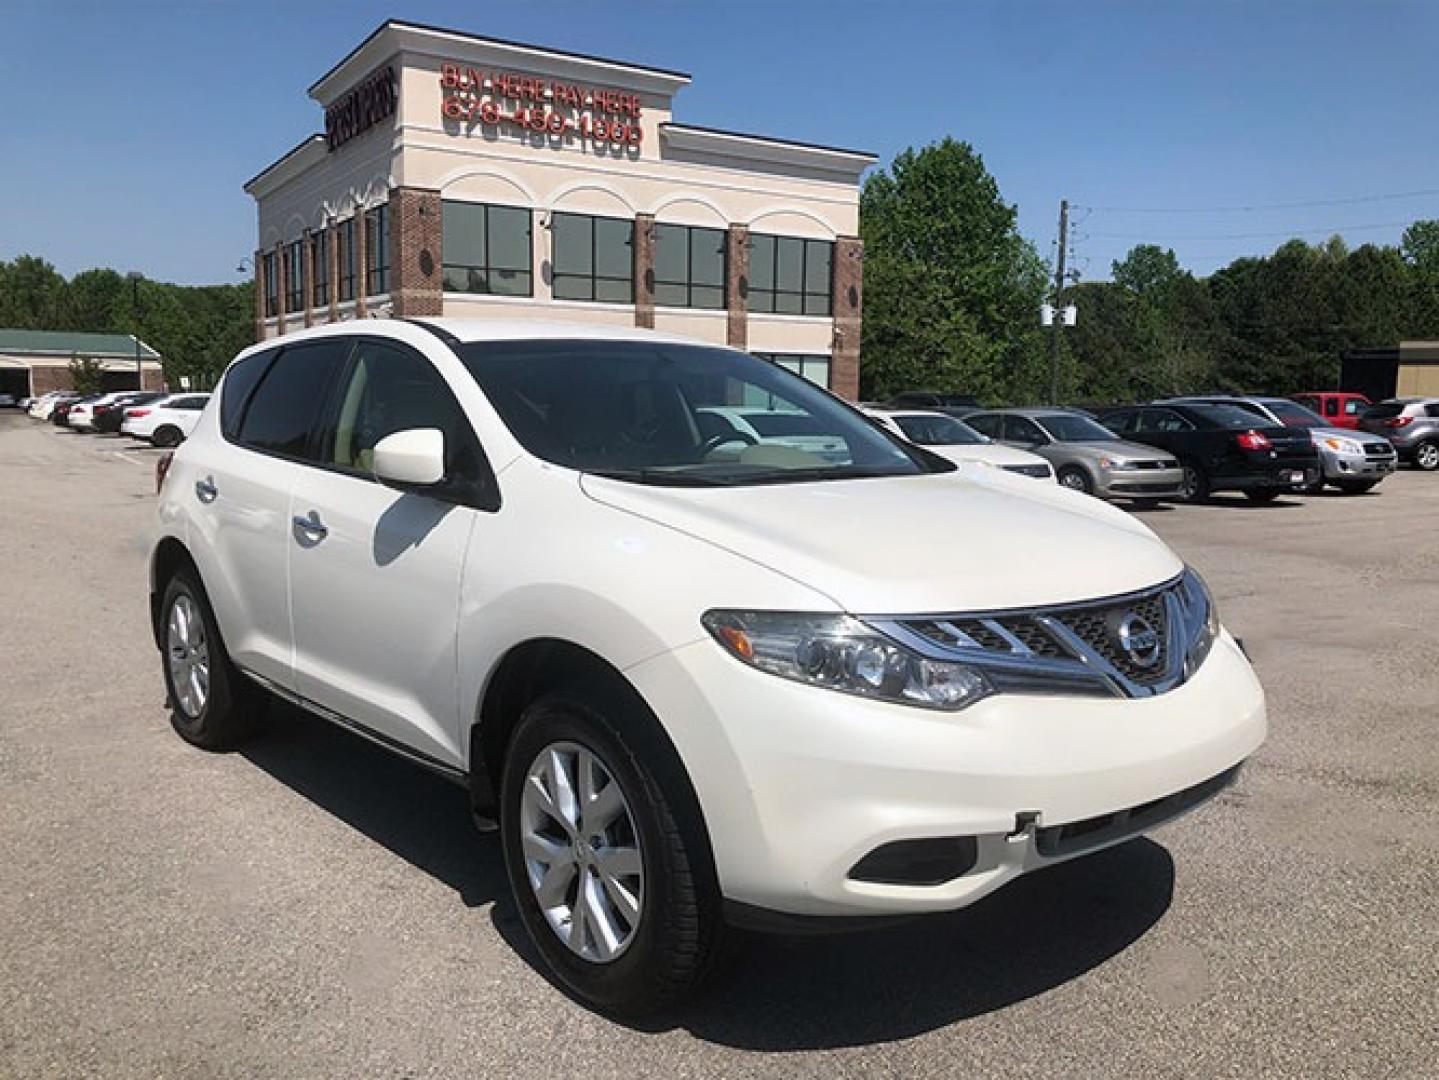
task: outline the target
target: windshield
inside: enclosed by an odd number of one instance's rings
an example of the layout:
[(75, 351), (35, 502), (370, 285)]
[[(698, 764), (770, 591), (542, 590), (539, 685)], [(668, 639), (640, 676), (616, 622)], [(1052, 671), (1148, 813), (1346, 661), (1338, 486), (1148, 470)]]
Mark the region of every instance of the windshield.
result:
[(646, 484), (695, 486), (756, 484), (915, 474), (947, 470), (947, 463), (932, 461), (871, 424), (812, 383), (780, 367), (731, 349), (634, 341), (561, 341), (470, 342), (455, 349), (515, 438), (534, 456), (573, 469)]
[(1251, 430), (1257, 426), (1264, 426), (1264, 418), (1243, 409), (1228, 405), (1191, 405), (1192, 411), (1215, 423), (1219, 428)]
[(941, 415), (901, 415), (892, 417), (893, 421), (910, 441), (923, 446), (954, 445), (976, 445), (990, 442), (987, 438), (964, 423), (952, 417)]
[(1328, 422), (1323, 417), (1309, 409), (1295, 403), (1284, 400), (1266, 400), (1262, 403), (1287, 427), (1319, 427), (1328, 426)]
[(1049, 414), (1035, 419), (1055, 440), (1065, 442), (1118, 441), (1118, 436), (1091, 418), (1076, 414)]

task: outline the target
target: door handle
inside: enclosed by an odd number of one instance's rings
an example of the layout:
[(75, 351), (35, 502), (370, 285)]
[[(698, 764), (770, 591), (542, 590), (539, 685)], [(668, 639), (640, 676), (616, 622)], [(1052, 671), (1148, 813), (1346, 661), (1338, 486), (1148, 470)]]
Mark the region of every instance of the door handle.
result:
[(197, 497), (202, 503), (211, 504), (217, 497), (219, 492), (211, 477), (208, 476), (195, 482), (194, 489)]
[(328, 536), (328, 527), (324, 525), (319, 516), (317, 511), (311, 510), (307, 516), (294, 516), (292, 520), (295, 527), (313, 542), (318, 542)]

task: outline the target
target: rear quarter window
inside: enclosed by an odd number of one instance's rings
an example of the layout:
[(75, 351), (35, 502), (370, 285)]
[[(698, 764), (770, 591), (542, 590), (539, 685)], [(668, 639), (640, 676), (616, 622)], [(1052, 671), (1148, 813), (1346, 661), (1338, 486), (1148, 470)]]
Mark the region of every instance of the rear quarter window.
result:
[(239, 422), (249, 398), (268, 367), (278, 353), (278, 348), (249, 356), (231, 365), (224, 378), (221, 396), (220, 420), (222, 432), (227, 439), (237, 440)]

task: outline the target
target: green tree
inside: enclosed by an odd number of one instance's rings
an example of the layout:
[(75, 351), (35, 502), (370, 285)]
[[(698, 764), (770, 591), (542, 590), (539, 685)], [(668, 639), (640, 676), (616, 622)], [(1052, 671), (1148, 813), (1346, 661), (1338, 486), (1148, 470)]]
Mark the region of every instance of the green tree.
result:
[(1439, 220), (1420, 220), (1413, 223), (1406, 229), (1401, 238), (1400, 251), (1405, 261), (1411, 266), (1423, 272), (1431, 274), (1439, 274)]
[(91, 357), (82, 357), (72, 354), (68, 367), (74, 389), (81, 394), (93, 394), (101, 391), (103, 384), (103, 369), (99, 361)]
[(1155, 245), (1141, 244), (1132, 248), (1125, 258), (1112, 263), (1112, 275), (1115, 284), (1128, 289), (1141, 296), (1161, 293), (1183, 274), (1177, 257), (1173, 249), (1163, 249)]
[(934, 389), (1004, 399), (1031, 395), (1042, 377), (1042, 345), (1036, 321), (1045, 286), (1043, 265), (1032, 247), (1017, 231), (1015, 208), (1002, 200), (998, 186), (972, 147), (948, 138), (920, 150), (908, 149), (866, 180), (860, 199), (861, 233), (865, 243), (866, 307), (863, 334), (862, 395), (879, 399), (901, 389)]

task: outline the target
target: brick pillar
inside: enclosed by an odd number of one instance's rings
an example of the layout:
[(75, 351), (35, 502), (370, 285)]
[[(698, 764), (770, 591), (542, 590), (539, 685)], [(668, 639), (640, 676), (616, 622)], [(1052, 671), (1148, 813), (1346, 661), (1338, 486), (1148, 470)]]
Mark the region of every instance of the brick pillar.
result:
[(365, 299), (368, 294), (367, 245), (367, 213), (361, 208), (357, 206), (354, 216), (354, 236), (356, 276), (355, 281), (355, 318), (364, 318), (367, 310)]
[(283, 334), (285, 330), (286, 304), (287, 303), (286, 286), (287, 282), (286, 251), (283, 243), (277, 243), (275, 248), (276, 290), (277, 334)]
[(336, 221), (330, 220), (326, 226), (327, 241), (326, 246), (326, 255), (329, 270), (328, 303), (328, 322), (333, 323), (338, 321), (338, 301), (340, 266), (340, 255), (339, 250), (340, 232)]
[(313, 325), (314, 291), (315, 280), (311, 229), (305, 228), (302, 233), (302, 292), (304, 312), (304, 324), (307, 328)]
[(440, 193), (436, 190), (399, 187), (392, 189), (389, 200), (390, 232), (391, 294), (396, 317), (437, 316), (442, 314), (441, 266), (442, 262), (442, 211)]
[(254, 279), (254, 297), (255, 341), (262, 341), (265, 337), (265, 301), (266, 279), (264, 269), (264, 251), (257, 249), (253, 257)]
[(655, 220), (653, 215), (641, 213), (635, 216), (632, 248), (635, 308), (635, 326), (654, 329), (655, 323), (655, 288), (654, 275), (655, 253)]
[(832, 315), (834, 323), (831, 354), (831, 391), (851, 401), (859, 400), (860, 333), (861, 329), (863, 244), (859, 238), (841, 237), (835, 241), (832, 289)]
[(732, 347), (743, 349), (747, 347), (747, 309), (749, 258), (748, 226), (731, 224), (727, 233), (726, 282), (727, 312), (727, 343)]

